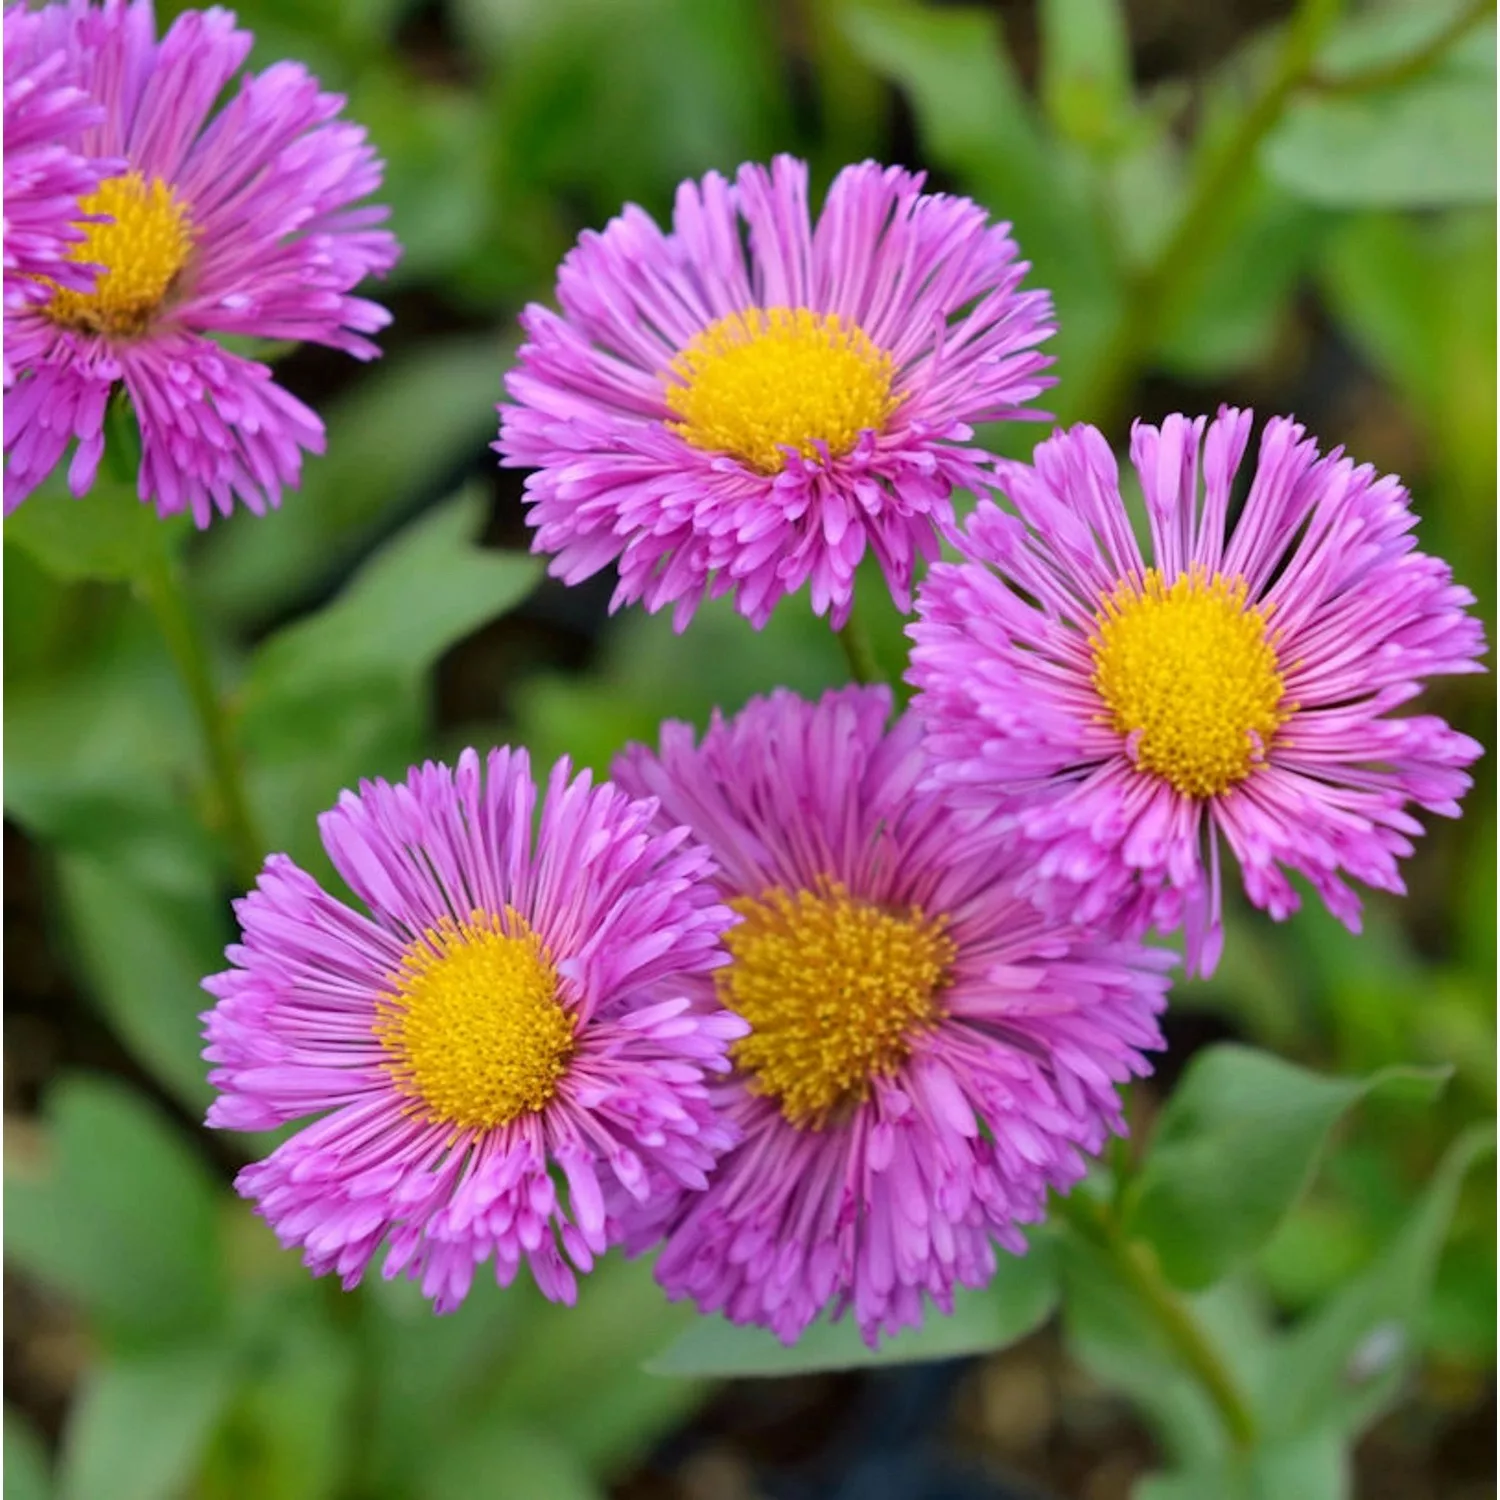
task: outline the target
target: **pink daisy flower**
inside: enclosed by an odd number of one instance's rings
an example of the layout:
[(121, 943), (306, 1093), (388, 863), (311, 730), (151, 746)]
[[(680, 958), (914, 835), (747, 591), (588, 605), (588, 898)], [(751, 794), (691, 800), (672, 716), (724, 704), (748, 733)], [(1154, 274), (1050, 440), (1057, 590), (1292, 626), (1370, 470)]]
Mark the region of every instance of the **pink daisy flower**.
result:
[(83, 233), (69, 255), (100, 270), (92, 283), (45, 281), (24, 307), (7, 306), (5, 337), (16, 379), (7, 396), (5, 512), (18, 506), (76, 444), (67, 477), (75, 495), (89, 490), (103, 452), (105, 407), (118, 383), (127, 391), (141, 431), (138, 493), (164, 516), (190, 509), (200, 526), (240, 501), (259, 514), (299, 479), (302, 450), (321, 452), (324, 428), (316, 415), (273, 381), (268, 366), (226, 351), (211, 334), (314, 341), (366, 360), (379, 352), (366, 337), (390, 321), (383, 308), (347, 294), (366, 274), (387, 271), (400, 253), (394, 236), (376, 228), (386, 210), (352, 205), (379, 186), (381, 167), (361, 128), (336, 120), (343, 100), (324, 92), (300, 64), (282, 63), (241, 80), (237, 94), (209, 118), (253, 41), (224, 9), (185, 12), (158, 41), (150, 0), (66, 0), (25, 16), (39, 56), (63, 55), (61, 81), (80, 89), (102, 109), (102, 119), (82, 132), (81, 150), (109, 161), (107, 177), (77, 198), (73, 217)]
[(1400, 894), (1398, 863), (1422, 828), (1406, 807), (1454, 817), (1481, 746), (1431, 715), (1395, 715), (1430, 675), (1476, 671), (1482, 631), (1445, 563), (1417, 552), (1408, 494), (1397, 480), (1318, 448), (1290, 418), (1268, 421), (1244, 510), (1230, 526), (1231, 490), (1250, 435), (1252, 414), (1224, 407), (1215, 421), (1177, 417), (1133, 428), (1131, 458), (1144, 493), (1150, 557), (1136, 544), (1111, 450), (1097, 430), (1083, 425), (1042, 442), (1034, 464), (1000, 463), (997, 482), (1019, 515), (982, 503), (967, 524), (966, 561), (934, 567), (920, 591), (909, 677), (925, 720), (934, 781), (987, 821), (1013, 826), (1030, 847), (1037, 877), (1081, 921), (1127, 906), (1136, 926), (1186, 930), (1189, 968), (1211, 973), (1222, 949), (1220, 843), (1238, 860), (1248, 898), (1280, 921), (1299, 906), (1288, 870), (1304, 876), (1335, 916), (1357, 932), (1361, 904), (1342, 876)]
[(552, 573), (571, 585), (617, 562), (615, 608), (641, 599), (652, 612), (671, 605), (680, 631), (704, 597), (734, 592), (738, 611), (761, 627), (779, 600), (810, 582), (813, 609), (841, 627), (851, 609), (855, 567), (870, 548), (904, 609), (917, 559), (936, 556), (940, 532), (952, 523), (951, 490), (977, 484), (988, 456), (971, 444), (973, 422), (1016, 418), (1051, 381), (1038, 374), (1051, 361), (1034, 348), (1053, 332), (1049, 295), (1017, 290), (1026, 269), (1007, 230), (970, 200), (922, 192), (923, 175), (867, 162), (839, 172), (815, 225), (809, 218), (806, 165), (783, 155), (769, 166), (744, 165), (731, 185), (716, 173), (678, 187), (671, 234), (632, 204), (601, 233), (586, 233), (558, 272), (559, 315), (537, 305), (526, 308), (518, 367), (507, 375), (498, 449), (506, 465), (527, 467), (535, 551), (553, 554)]
[(4, 206), (3, 261), (5, 319), (4, 386), (13, 384), (11, 315), (49, 298), (53, 287), (86, 293), (94, 284), (95, 270), (71, 256), (85, 238), (77, 200), (95, 190), (103, 176), (123, 170), (123, 162), (91, 159), (78, 149), (85, 130), (102, 119), (103, 113), (80, 89), (64, 81), (69, 59), (62, 49), (43, 51), (47, 23), (36, 14), (13, 4), (3, 12), (3, 202)]
[(537, 793), (524, 751), (462, 755), (455, 770), (429, 762), (398, 785), (368, 781), (320, 820), (325, 849), (370, 916), (338, 901), (283, 855), (269, 858), (255, 890), (235, 906), (244, 941), (227, 952), (233, 968), (204, 981), (218, 1004), (203, 1016), (216, 1099), (209, 1125), (255, 1131), (314, 1115), (322, 1116), (236, 1179), (286, 1247), (302, 1246), (307, 1267), (355, 1286), (384, 1242), (383, 1275), (417, 1277), (440, 1313), (462, 1302), (477, 1267), (490, 1258), (503, 1286), (526, 1260), (545, 1296), (571, 1303), (582, 1272), (659, 1196), (699, 1188), (733, 1131), (711, 1111), (704, 1074), (726, 1070), (725, 1048), (745, 1027), (715, 1006), (710, 971), (725, 960), (717, 940), (732, 918), (709, 881), (710, 861), (681, 828), (652, 832), (657, 807), (554, 767), (533, 838)]
[(622, 787), (660, 798), (659, 826), (685, 821), (718, 861), (721, 895), (743, 919), (724, 938), (731, 962), (715, 974), (722, 1002), (750, 1025), (731, 1049), (736, 1068), (719, 1105), (744, 1141), (724, 1158), (705, 1193), (682, 1199), (667, 1219), (656, 1275), (669, 1294), (794, 1341), (821, 1312), (853, 1313), (868, 1343), (922, 1321), (924, 1295), (948, 1311), (957, 1285), (983, 1287), (995, 1271), (995, 1243), (1018, 1255), (1027, 1248), (1017, 1225), (1041, 1218), (1048, 1188), (1068, 1189), (1111, 1131), (1124, 1131), (1115, 1084), (1148, 1070), (1142, 1051), (1162, 1044), (1154, 1017), (1163, 1005), (1172, 955), (1114, 938), (1105, 923), (1087, 932), (1042, 914), (1024, 895), (1025, 865), (1003, 847), (958, 836), (952, 816), (935, 796), (917, 789), (924, 768), (918, 724), (908, 715), (887, 731), (891, 694), (884, 687), (840, 689), (812, 705), (785, 691), (754, 701), (731, 722), (716, 719), (698, 746), (688, 725), (665, 725), (659, 755), (633, 746), (614, 770)]

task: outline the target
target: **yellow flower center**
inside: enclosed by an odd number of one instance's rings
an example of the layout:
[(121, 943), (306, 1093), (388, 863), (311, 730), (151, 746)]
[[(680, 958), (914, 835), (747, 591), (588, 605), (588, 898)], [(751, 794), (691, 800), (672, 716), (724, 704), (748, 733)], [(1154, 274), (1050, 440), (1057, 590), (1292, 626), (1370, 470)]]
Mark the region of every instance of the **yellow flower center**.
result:
[(1196, 568), (1166, 585), (1156, 569), (1148, 569), (1143, 584), (1125, 579), (1102, 603), (1090, 641), (1094, 658), (1093, 682), (1118, 732), (1138, 736), (1134, 755), (1139, 769), (1159, 775), (1185, 796), (1210, 797), (1247, 778), (1262, 762), (1278, 728), (1296, 707), (1283, 704), (1284, 684), (1267, 621), (1269, 606), (1247, 606), (1247, 582)]
[(541, 941), (520, 915), (508, 908), (502, 916), (477, 911), (463, 924), (446, 917), (406, 949), (399, 974), (391, 976), (394, 993), (381, 996), (374, 1031), (387, 1054), (386, 1066), (398, 1091), (414, 1100), (414, 1110), (433, 1123), (447, 1123), (456, 1130), (496, 1128), (547, 1105), (574, 1049), (573, 1022), (557, 998), (557, 974)]
[(108, 221), (79, 223), (85, 238), (71, 249), (68, 258), (104, 267), (90, 293), (58, 289), (46, 309), (53, 322), (84, 332), (126, 337), (143, 332), (188, 259), (193, 243), (192, 227), (186, 211), (163, 180), (154, 177), (148, 185), (139, 173), (131, 172), (105, 180), (96, 191), (79, 200), (83, 213), (109, 216)]
[(752, 1032), (732, 1047), (734, 1063), (751, 1076), (751, 1090), (774, 1098), (793, 1125), (821, 1126), (835, 1106), (866, 1097), (872, 1077), (894, 1072), (908, 1055), (912, 1035), (940, 1018), (939, 997), (957, 952), (941, 921), (928, 919), (916, 908), (897, 914), (851, 896), (843, 885), (829, 881), (792, 895), (777, 887), (758, 898), (740, 898), (729, 903), (745, 919), (724, 936), (733, 962), (715, 973), (722, 1002), (750, 1023)]
[(835, 315), (777, 307), (752, 309), (720, 319), (701, 331), (673, 360), (664, 398), (678, 420), (667, 424), (696, 448), (728, 453), (762, 474), (774, 474), (785, 468), (788, 448), (815, 459), (821, 443), (833, 457), (852, 450), (863, 430), (882, 428), (899, 401), (891, 392), (895, 371), (891, 356), (873, 344), (859, 327)]

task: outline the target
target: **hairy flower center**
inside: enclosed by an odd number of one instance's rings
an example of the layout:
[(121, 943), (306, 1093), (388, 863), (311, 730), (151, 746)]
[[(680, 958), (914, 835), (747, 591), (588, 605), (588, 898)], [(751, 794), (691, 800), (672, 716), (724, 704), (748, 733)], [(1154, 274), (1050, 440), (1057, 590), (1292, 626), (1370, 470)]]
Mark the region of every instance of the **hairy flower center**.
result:
[(406, 949), (400, 973), (392, 976), (393, 993), (381, 996), (374, 1031), (387, 1055), (386, 1067), (398, 1090), (412, 1099), (425, 1118), (461, 1129), (494, 1129), (548, 1104), (575, 1045), (572, 1021), (557, 999), (557, 974), (539, 938), (519, 915), (508, 908), (502, 917), (477, 911), (462, 925), (446, 917)]
[(1134, 757), (1138, 768), (1161, 776), (1179, 792), (1190, 797), (1210, 797), (1247, 778), (1262, 761), (1277, 729), (1290, 715), (1293, 705), (1283, 705), (1284, 684), (1267, 624), (1268, 607), (1246, 606), (1247, 582), (1196, 568), (1166, 585), (1156, 568), (1147, 571), (1143, 585), (1123, 580), (1102, 603), (1090, 641), (1094, 658), (1093, 682), (1117, 730), (1135, 738)]
[(814, 459), (823, 445), (830, 456), (842, 456), (854, 447), (862, 430), (882, 428), (898, 402), (892, 391), (895, 364), (889, 354), (875, 346), (858, 326), (835, 315), (782, 307), (754, 308), (720, 319), (700, 332), (673, 360), (665, 394), (666, 403), (679, 420), (667, 424), (695, 447), (729, 453), (762, 474), (777, 473), (785, 466), (788, 448)]
[(938, 920), (928, 919), (916, 908), (899, 915), (852, 897), (842, 885), (829, 881), (792, 895), (776, 887), (758, 898), (740, 898), (729, 903), (745, 919), (724, 936), (733, 962), (715, 973), (722, 1002), (750, 1023), (752, 1032), (732, 1047), (733, 1060), (751, 1076), (751, 1090), (775, 1098), (791, 1124), (818, 1126), (837, 1105), (866, 1096), (871, 1077), (893, 1072), (908, 1055), (912, 1034), (940, 1017), (939, 998), (957, 951)]
[(105, 180), (96, 191), (79, 200), (83, 213), (109, 216), (107, 221), (79, 223), (85, 237), (68, 252), (71, 259), (104, 267), (90, 293), (61, 289), (55, 291), (46, 312), (58, 324), (86, 332), (128, 337), (142, 333), (188, 259), (194, 236), (186, 210), (163, 180), (154, 177), (148, 185), (139, 173), (131, 172)]

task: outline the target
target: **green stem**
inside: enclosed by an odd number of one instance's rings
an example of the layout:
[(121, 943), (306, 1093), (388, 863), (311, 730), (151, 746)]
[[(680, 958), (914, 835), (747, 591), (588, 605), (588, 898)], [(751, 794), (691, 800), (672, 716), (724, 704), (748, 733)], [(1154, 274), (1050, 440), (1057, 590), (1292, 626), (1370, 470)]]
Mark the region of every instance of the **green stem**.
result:
[(265, 846), (257, 831), (247, 795), (242, 766), (226, 707), (216, 687), (206, 643), (185, 591), (178, 562), (166, 536), (139, 577), (137, 583), (156, 620), (197, 718), (215, 789), (219, 821), (230, 848), (238, 878), (251, 885), (260, 869)]
[(1252, 1449), (1257, 1435), (1251, 1409), (1236, 1381), (1182, 1297), (1167, 1283), (1148, 1248), (1125, 1238), (1114, 1215), (1076, 1191), (1067, 1198), (1057, 1200), (1058, 1212), (1089, 1242), (1104, 1252), (1150, 1315), (1185, 1370), (1196, 1379), (1217, 1410), (1232, 1446), (1241, 1453)]
[(1420, 48), (1406, 57), (1346, 74), (1326, 75), (1315, 73), (1306, 78), (1306, 87), (1326, 94), (1356, 94), (1399, 85), (1419, 76), (1441, 60), (1442, 56), (1470, 30), (1495, 12), (1495, 0), (1475, 0)]
[(856, 608), (837, 635), (847, 659), (852, 679), (859, 684), (883, 683), (886, 679), (874, 651), (873, 644)]
[(1343, 0), (1301, 0), (1288, 25), (1270, 82), (1247, 110), (1233, 134), (1203, 161), (1188, 205), (1160, 254), (1127, 291), (1126, 309), (1100, 359), (1088, 399), (1079, 406), (1098, 425), (1112, 425), (1119, 406), (1172, 313), (1192, 284), (1193, 273), (1205, 262), (1227, 225), (1232, 199), (1248, 180), (1260, 143), (1279, 120), (1290, 96), (1310, 78), (1317, 51)]

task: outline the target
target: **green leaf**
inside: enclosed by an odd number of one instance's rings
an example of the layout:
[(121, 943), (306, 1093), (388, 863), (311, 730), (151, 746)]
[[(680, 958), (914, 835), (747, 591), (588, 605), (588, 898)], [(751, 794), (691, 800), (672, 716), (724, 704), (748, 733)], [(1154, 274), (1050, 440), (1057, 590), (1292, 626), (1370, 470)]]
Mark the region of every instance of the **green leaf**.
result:
[(1268, 1432), (1291, 1435), (1333, 1426), (1349, 1432), (1361, 1430), (1396, 1397), (1413, 1353), (1419, 1323), (1462, 1184), (1472, 1166), (1495, 1149), (1495, 1126), (1487, 1123), (1468, 1130), (1452, 1144), (1405, 1223), (1377, 1260), (1285, 1336), (1267, 1372), (1261, 1403)]
[(3, 1465), (5, 1500), (49, 1500), (53, 1489), (45, 1450), (41, 1441), (22, 1414), (7, 1403), (4, 1409), (4, 1432)]
[(64, 464), (4, 522), (4, 540), (22, 548), (54, 577), (69, 581), (91, 580), (118, 581), (137, 577), (164, 546), (173, 546), (192, 525), (185, 515), (163, 521), (151, 505), (140, 502), (133, 490), (101, 471), (88, 493), (76, 499), (67, 491)]
[[(206, 1078), (198, 1016), (211, 1002), (200, 988), (203, 977), (224, 968), (224, 948), (232, 933), (210, 855), (185, 834), (171, 845), (162, 837), (161, 848), (177, 862), (170, 875), (181, 887), (142, 877), (143, 846), (139, 843), (108, 858), (69, 854), (58, 860), (57, 874), (67, 920), (90, 994), (134, 1055), (195, 1114), (203, 1109), (213, 1095)], [(170, 826), (164, 817), (159, 836)]]
[(576, 1309), (547, 1302), (531, 1288), (511, 1287), (509, 1297), (522, 1300), (508, 1358), (474, 1409), (473, 1420), (481, 1425), (496, 1422), (546, 1433), (598, 1473), (611, 1476), (642, 1455), (702, 1399), (703, 1385), (688, 1379), (645, 1379), (640, 1366), (694, 1316), (686, 1306), (669, 1304), (652, 1279), (650, 1262), (609, 1256), (581, 1281)]
[(487, 551), (472, 544), (485, 507), (485, 491), (473, 484), (438, 509), (421, 518), (378, 552), (328, 607), (279, 631), (256, 652), (243, 691), (243, 712), (249, 733), (254, 720), (350, 683), (378, 676), (416, 680), (447, 647), (524, 599), (540, 576), (542, 562), (525, 554)]
[(598, 1487), (575, 1455), (566, 1446), (542, 1432), (507, 1426), (492, 1426), (475, 1430), (429, 1457), (418, 1492), (419, 1500), (472, 1500), (479, 1495), (544, 1497), (548, 1500), (604, 1500), (604, 1491)]
[(1133, 1500), (1289, 1500), (1349, 1500), (1351, 1481), (1351, 1465), (1345, 1443), (1337, 1431), (1320, 1431), (1283, 1444), (1260, 1444), (1250, 1455), (1229, 1455), (1195, 1469), (1147, 1477), (1132, 1490)]
[(1129, 122), (1132, 109), (1131, 58), (1127, 23), (1121, 0), (1043, 0), (1039, 10), (1042, 56), (1040, 95), (1048, 116), (1058, 133), (1086, 147), (1104, 148), (1116, 142)]
[(901, 1333), (874, 1351), (864, 1343), (851, 1315), (836, 1324), (821, 1320), (811, 1326), (793, 1346), (786, 1346), (767, 1330), (737, 1326), (720, 1317), (698, 1317), (678, 1339), (645, 1366), (651, 1373), (722, 1377), (771, 1376), (945, 1359), (1002, 1349), (1024, 1337), (1046, 1321), (1057, 1301), (1057, 1284), (1049, 1242), (1040, 1238), (1025, 1257), (1001, 1255), (997, 1274), (988, 1289), (957, 1291), (953, 1315), (945, 1316), (929, 1308), (921, 1326)]
[(351, 392), (322, 412), (327, 430), (327, 456), (306, 459), (300, 490), (287, 493), (277, 516), (261, 518), (241, 513), (213, 527), (204, 539), (194, 570), (195, 594), (215, 618), (238, 626), (285, 610), (346, 571), (383, 519), (452, 480), (445, 477), (494, 435), (501, 379), (514, 347), (493, 333), (432, 341), (361, 379)]
[(50, 1130), (51, 1169), (30, 1180), (8, 1163), (5, 1187), (6, 1257), (32, 1275), (76, 1297), (116, 1340), (135, 1342), (201, 1333), (222, 1316), (224, 1293), (215, 1222), (216, 1189), (204, 1165), (154, 1107), (121, 1084), (75, 1075), (55, 1085), (44, 1110)]
[(1372, 1090), (1400, 1083), (1423, 1099), (1436, 1096), (1449, 1071), (1388, 1068), (1361, 1080), (1323, 1077), (1266, 1053), (1227, 1044), (1198, 1053), (1162, 1111), (1143, 1169), (1131, 1187), (1126, 1206), (1126, 1232), (1153, 1245), (1166, 1275), (1179, 1287), (1205, 1288), (1269, 1240), (1285, 1213), (1305, 1187), (1328, 1132), (1341, 1114)]
[(1453, 68), (1428, 72), (1406, 83), (1364, 93), (1315, 95), (1296, 101), (1266, 139), (1260, 158), (1267, 172), (1286, 188), (1314, 202), (1333, 207), (1433, 208), (1494, 201), (1496, 185), (1496, 100), (1494, 71)]
[(205, 1460), (197, 1500), (235, 1500), (242, 1496), (274, 1496), (278, 1500), (329, 1500), (344, 1492), (359, 1435), (356, 1424), (357, 1355), (353, 1341), (328, 1320), (323, 1290), (302, 1282), (270, 1301), (266, 1322), (245, 1341), (247, 1377), (242, 1379)]
[(107, 1362), (90, 1373), (76, 1399), (64, 1435), (59, 1472), (59, 1500), (172, 1500), (184, 1492), (232, 1389), (234, 1355), (222, 1344), (204, 1348), (188, 1347)]

